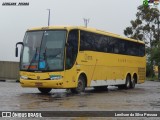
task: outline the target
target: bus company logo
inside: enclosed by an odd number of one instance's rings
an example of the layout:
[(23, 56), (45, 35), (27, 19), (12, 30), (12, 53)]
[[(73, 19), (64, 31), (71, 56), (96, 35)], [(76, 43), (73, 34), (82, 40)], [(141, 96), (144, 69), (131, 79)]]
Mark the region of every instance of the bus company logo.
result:
[(143, 0), (143, 5), (145, 6), (154, 5), (155, 6), (159, 5), (160, 1), (160, 0)]

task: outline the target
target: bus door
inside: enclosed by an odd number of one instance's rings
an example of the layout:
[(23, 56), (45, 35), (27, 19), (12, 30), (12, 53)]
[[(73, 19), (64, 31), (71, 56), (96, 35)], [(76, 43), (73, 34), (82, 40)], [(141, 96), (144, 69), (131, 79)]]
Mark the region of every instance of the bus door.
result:
[(77, 85), (76, 82), (77, 74), (76, 67), (75, 63), (76, 65), (76, 60), (78, 52), (78, 30), (72, 30), (69, 32), (68, 39), (66, 47), (66, 54), (65, 69), (65, 78), (64, 78), (66, 81), (68, 85), (66, 86), (71, 87), (75, 87)]

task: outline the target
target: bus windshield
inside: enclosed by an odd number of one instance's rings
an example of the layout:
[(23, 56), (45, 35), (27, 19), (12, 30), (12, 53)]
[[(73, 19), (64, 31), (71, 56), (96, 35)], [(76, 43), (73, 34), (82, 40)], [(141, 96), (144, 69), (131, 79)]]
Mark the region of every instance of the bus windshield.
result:
[(47, 31), (30, 31), (26, 32), (23, 43), (24, 43), (24, 46), (22, 51), (21, 64), (20, 66), (21, 70), (41, 71), (46, 71), (59, 70), (63, 70), (64, 68), (64, 49), (66, 37), (66, 31), (64, 30), (49, 30)]

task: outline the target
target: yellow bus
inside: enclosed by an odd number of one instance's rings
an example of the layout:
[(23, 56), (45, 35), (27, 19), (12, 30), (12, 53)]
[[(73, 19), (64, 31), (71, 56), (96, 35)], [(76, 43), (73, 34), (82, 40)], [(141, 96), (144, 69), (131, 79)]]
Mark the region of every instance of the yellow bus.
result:
[(93, 87), (96, 89), (106, 89), (108, 85), (118, 86), (118, 88), (124, 88), (129, 89), (135, 87), (135, 84), (142, 83), (145, 81), (146, 69), (145, 45), (142, 41), (126, 38), (120, 36), (115, 34), (99, 30), (93, 28), (89, 28), (78, 26), (77, 27), (71, 26), (51, 26), (49, 27), (43, 27), (35, 28), (27, 30), (23, 42), (16, 43), (16, 56), (18, 56), (18, 45), (21, 44), (22, 46), (20, 58), (20, 83), (22, 87), (31, 87), (38, 88), (40, 92), (45, 93), (49, 93), (53, 89), (70, 89), (74, 93), (79, 93), (85, 91), (85, 87)]

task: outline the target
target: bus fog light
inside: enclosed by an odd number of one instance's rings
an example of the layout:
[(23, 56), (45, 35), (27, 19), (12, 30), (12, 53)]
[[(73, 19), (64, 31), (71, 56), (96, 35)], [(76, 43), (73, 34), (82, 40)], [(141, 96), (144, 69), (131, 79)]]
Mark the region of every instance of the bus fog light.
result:
[(62, 79), (62, 76), (60, 75), (50, 75), (50, 79), (53, 80), (57, 80)]
[(25, 80), (29, 78), (26, 76), (22, 76), (19, 78), (24, 79), (25, 79)]

